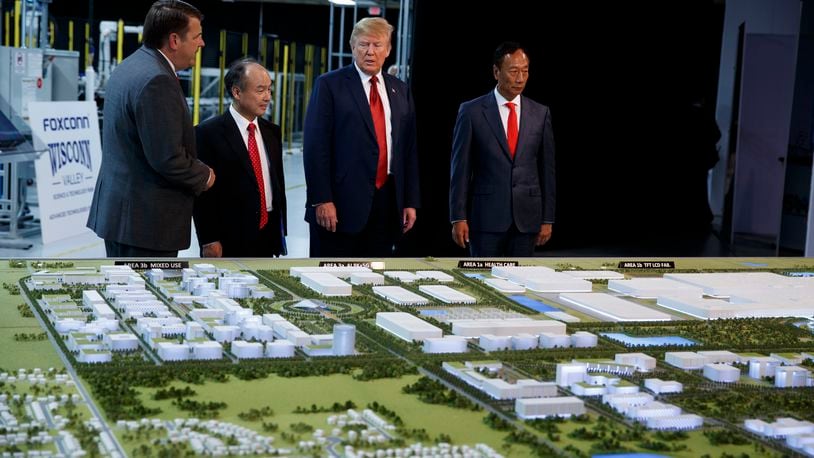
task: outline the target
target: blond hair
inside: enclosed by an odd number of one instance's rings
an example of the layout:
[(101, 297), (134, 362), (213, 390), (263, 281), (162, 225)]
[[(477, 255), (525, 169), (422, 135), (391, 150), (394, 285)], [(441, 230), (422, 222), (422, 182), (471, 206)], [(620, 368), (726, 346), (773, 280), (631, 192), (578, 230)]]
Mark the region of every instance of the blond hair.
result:
[(352, 48), (354, 46), (359, 36), (366, 35), (383, 36), (387, 38), (388, 47), (390, 44), (391, 38), (394, 28), (386, 19), (379, 17), (367, 17), (362, 19), (355, 24), (350, 37), (350, 44)]

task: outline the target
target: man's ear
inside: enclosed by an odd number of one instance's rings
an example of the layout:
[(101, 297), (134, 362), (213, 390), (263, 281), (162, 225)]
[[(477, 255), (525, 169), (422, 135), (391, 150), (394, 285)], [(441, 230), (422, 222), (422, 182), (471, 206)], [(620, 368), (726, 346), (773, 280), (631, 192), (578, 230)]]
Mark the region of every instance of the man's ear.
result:
[(496, 81), (498, 78), (500, 70), (497, 66), (493, 64), (493, 75)]
[(178, 49), (178, 43), (180, 38), (178, 34), (176, 33), (170, 33), (169, 37), (168, 38), (168, 45), (170, 49), (174, 50)]

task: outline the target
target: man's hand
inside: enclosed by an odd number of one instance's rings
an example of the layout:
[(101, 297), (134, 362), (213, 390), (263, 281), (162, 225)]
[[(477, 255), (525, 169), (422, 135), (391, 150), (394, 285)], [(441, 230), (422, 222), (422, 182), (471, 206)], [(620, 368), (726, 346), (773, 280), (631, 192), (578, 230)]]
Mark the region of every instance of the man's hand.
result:
[(222, 244), (218, 241), (207, 244), (202, 247), (202, 257), (210, 258), (211, 257), (222, 257), (222, 251), (223, 253)]
[(463, 220), (464, 221), (458, 221), (453, 223), (452, 228), (452, 236), (453, 240), (456, 244), (462, 248), (466, 248), (466, 245), (469, 241), (469, 230), (467, 221)]
[(552, 233), (552, 224), (545, 223), (541, 225), (540, 231), (537, 236), (536, 245), (539, 246), (543, 245), (548, 242), (551, 237)]
[(214, 170), (210, 166), (209, 171), (209, 175), (206, 186), (206, 190), (209, 190), (214, 184), (216, 178)]
[(338, 223), (336, 208), (333, 202), (325, 202), (316, 207), (316, 216), (317, 224), (330, 232), (336, 232), (337, 223)]
[(415, 208), (403, 208), (403, 233), (405, 233), (410, 230), (411, 230), (416, 220), (416, 212)]

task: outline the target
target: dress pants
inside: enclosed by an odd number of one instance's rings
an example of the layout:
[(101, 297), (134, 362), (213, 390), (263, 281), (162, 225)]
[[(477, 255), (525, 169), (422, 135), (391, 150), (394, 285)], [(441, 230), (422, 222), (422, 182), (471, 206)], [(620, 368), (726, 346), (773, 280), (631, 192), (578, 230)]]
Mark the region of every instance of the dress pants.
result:
[[(398, 213), (396, 203), (394, 177), (390, 175), (386, 183), (374, 193), (373, 201), (367, 223), (360, 232), (354, 234), (338, 232), (330, 232), (315, 223), (310, 223), (310, 257), (393, 257), (394, 247), (401, 233), (401, 217)], [(342, 215), (338, 213), (338, 217), (341, 222)]]
[(537, 233), (523, 233), (519, 231), (514, 222), (506, 232), (492, 232), (474, 231), (470, 230), (470, 255), (476, 257), (530, 257), (534, 256)]
[(112, 258), (131, 258), (135, 257), (148, 258), (160, 258), (177, 257), (179, 251), (163, 251), (133, 246), (113, 241), (105, 240), (105, 245), (107, 257)]

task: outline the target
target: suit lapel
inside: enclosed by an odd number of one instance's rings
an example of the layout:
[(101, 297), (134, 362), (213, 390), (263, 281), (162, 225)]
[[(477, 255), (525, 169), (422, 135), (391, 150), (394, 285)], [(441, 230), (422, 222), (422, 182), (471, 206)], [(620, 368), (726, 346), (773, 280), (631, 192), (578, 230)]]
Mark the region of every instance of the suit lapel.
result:
[(238, 128), (237, 124), (228, 109), (222, 116), (222, 123), (224, 130), (224, 137), (243, 167), (250, 177), (254, 177), (254, 170), (249, 157), (247, 149), (243, 140), (242, 135)]
[(526, 98), (521, 95), (521, 103), (519, 127), (518, 138), (515, 155), (515, 159), (520, 155), (525, 143), (524, 140), (528, 135), (531, 124), (531, 120), (534, 115), (531, 111), (531, 104), (527, 103)]
[(373, 124), (372, 116), (369, 103), (365, 95), (363, 84), (353, 64), (345, 68), (345, 81), (348, 92), (355, 101), (364, 121), (368, 128), (369, 132), (375, 140), (375, 128)]
[[(399, 133), (400, 123), (396, 118), (396, 114), (406, 112), (401, 105), (402, 97), (398, 93), (396, 88), (391, 79), (395, 77), (383, 73), (383, 77), (385, 84), (385, 91), (387, 95), (390, 107), (391, 119), (391, 137), (393, 140), (400, 138)], [(395, 145), (391, 146), (394, 150)]]
[(484, 102), (482, 106), (484, 116), (487, 122), (501, 147), (504, 154), (507, 159), (512, 160), (510, 153), (506, 136), (500, 116), (499, 110), (493, 93), (490, 92), (484, 99)]

